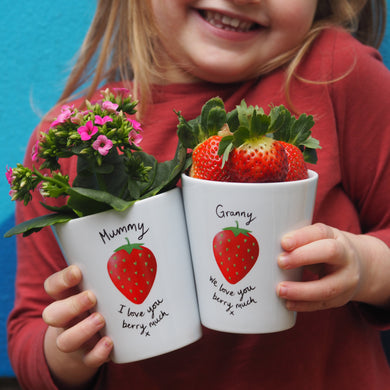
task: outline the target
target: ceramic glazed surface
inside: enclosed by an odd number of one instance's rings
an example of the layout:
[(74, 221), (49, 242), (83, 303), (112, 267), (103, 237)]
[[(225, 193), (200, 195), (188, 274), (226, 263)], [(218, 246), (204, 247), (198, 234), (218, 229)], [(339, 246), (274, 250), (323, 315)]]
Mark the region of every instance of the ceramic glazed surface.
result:
[(276, 285), (283, 280), (299, 280), (301, 270), (281, 271), (277, 265), (277, 257), (281, 252), (280, 239), (284, 233), (311, 223), (318, 175), (310, 170), (308, 179), (294, 182), (268, 183), (238, 183), (214, 182), (196, 179), (183, 175), (183, 196), (197, 289), (202, 324), (209, 328), (226, 332), (243, 333), (266, 333), (280, 331), (290, 328), (295, 324), (296, 314), (285, 309), (283, 301), (276, 296)]
[(82, 269), (84, 280), (84, 288), (90, 289), (96, 294), (98, 303), (97, 310), (102, 313), (106, 320), (105, 333), (113, 339), (114, 344), (113, 361), (119, 363), (129, 362), (144, 359), (178, 349), (201, 338), (201, 331), (184, 214), (180, 189), (177, 188), (166, 193), (137, 202), (130, 209), (121, 213), (110, 211), (74, 220), (62, 225), (57, 225), (54, 229), (63, 252), (69, 264), (76, 264)]

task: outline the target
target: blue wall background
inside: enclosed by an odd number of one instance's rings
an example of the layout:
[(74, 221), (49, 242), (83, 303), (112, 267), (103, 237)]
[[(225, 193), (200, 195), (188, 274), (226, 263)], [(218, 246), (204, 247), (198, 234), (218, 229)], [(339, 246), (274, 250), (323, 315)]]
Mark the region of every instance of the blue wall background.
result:
[[(6, 344), (6, 320), (14, 298), (13, 284), (16, 264), (15, 239), (4, 239), (3, 234), (14, 224), (14, 206), (10, 201), (8, 195), (9, 187), (4, 175), (6, 166), (15, 166), (17, 162), (22, 162), (29, 136), (31, 132), (39, 122), (42, 115), (54, 105), (60, 94), (72, 62), (72, 58), (78, 49), (87, 30), (96, 6), (96, 1), (64, 0), (42, 0), (38, 2), (29, 0), (19, 0), (11, 3), (6, 0), (0, 0), (0, 78), (1, 95), (0, 102), (0, 120), (3, 136), (0, 145), (0, 279), (1, 292), (0, 297), (0, 376), (12, 376), (13, 372), (8, 360)], [(386, 64), (390, 69), (390, 27), (381, 49)]]
[(14, 205), (8, 197), (9, 187), (4, 175), (6, 166), (14, 167), (17, 162), (22, 162), (29, 136), (42, 117), (55, 103), (60, 95), (72, 63), (73, 58), (81, 43), (88, 28), (96, 7), (96, 0), (42, 0), (38, 1), (22, 0), (11, 2), (7, 0), (0, 0), (0, 85), (1, 89), (0, 106), (0, 121), (4, 138), (0, 144), (0, 283), (1, 288), (0, 299), (0, 376), (12, 376), (13, 372), (7, 358), (6, 320), (14, 299), (14, 276), (16, 264), (15, 239), (3, 239), (3, 235), (14, 223)]

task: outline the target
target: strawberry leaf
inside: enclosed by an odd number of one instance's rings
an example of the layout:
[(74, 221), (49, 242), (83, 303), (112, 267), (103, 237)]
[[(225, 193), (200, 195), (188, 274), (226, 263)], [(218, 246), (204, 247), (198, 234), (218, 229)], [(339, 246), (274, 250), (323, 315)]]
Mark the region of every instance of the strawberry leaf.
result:
[(254, 110), (253, 115), (250, 119), (250, 130), (249, 128), (250, 133), (249, 136), (252, 137), (260, 137), (264, 135), (268, 132), (270, 123), (270, 118), (267, 116), (263, 114), (259, 114), (255, 111)]
[(316, 149), (321, 149), (321, 147), (318, 140), (310, 136), (310, 137), (305, 140), (305, 141), (300, 144), (304, 146), (307, 148)]
[(239, 122), (238, 113), (237, 109), (232, 110), (232, 111), (227, 113), (227, 123), (231, 132), (235, 132), (238, 128), (240, 124)]
[(298, 146), (303, 144), (311, 135), (311, 129), (314, 125), (314, 121), (312, 116), (307, 116), (306, 114), (302, 114), (299, 118), (292, 121), (291, 133), (290, 135), (291, 139), (291, 143)]
[(187, 121), (181, 114), (181, 112), (175, 112), (179, 118), (179, 123), (177, 127), (177, 133), (180, 140), (185, 147), (189, 149), (194, 149), (199, 142), (199, 131), (200, 133), (199, 124), (199, 119), (195, 120)]
[(240, 146), (248, 140), (250, 136), (250, 131), (248, 127), (246, 126), (240, 126), (233, 134), (233, 146), (236, 148)]
[[(202, 108), (200, 116), (200, 124), (203, 130), (208, 136), (215, 135), (220, 129), (226, 121), (226, 114), (223, 101), (218, 96), (207, 101)], [(225, 114), (225, 119), (224, 121), (214, 134), (209, 134), (208, 130), (213, 129), (215, 125), (218, 120), (218, 114), (215, 114), (216, 112), (220, 113), (221, 109)], [(214, 110), (214, 115), (212, 112)], [(217, 115), (217, 118), (214, 116)]]
[(272, 107), (269, 115), (270, 117), (270, 123), (269, 132), (272, 133), (279, 132), (283, 132), (283, 130), (289, 132), (290, 126), (290, 122), (292, 118), (291, 115), (283, 105), (275, 107)]
[(238, 121), (240, 125), (249, 128), (250, 125), (249, 120), (250, 117), (253, 113), (253, 106), (252, 109), (248, 108), (246, 103), (245, 100), (242, 100), (240, 105), (236, 107), (238, 116)]
[(224, 108), (219, 107), (215, 107), (209, 111), (206, 126), (204, 129), (204, 133), (207, 134), (207, 138), (213, 135), (216, 135), (226, 122), (226, 112)]
[(226, 122), (227, 118), (223, 101), (217, 97), (211, 99), (205, 103), (200, 114), (197, 118), (187, 121), (185, 119), (180, 112), (175, 112), (179, 119), (178, 129), (177, 133), (180, 141), (181, 141), (185, 148), (194, 149), (199, 144), (211, 136), (216, 135)]
[(219, 145), (218, 154), (220, 157), (222, 154), (222, 169), (228, 159), (230, 153), (233, 148), (233, 135), (229, 135), (231, 136), (226, 136), (222, 138)]
[(318, 160), (316, 149), (305, 148), (303, 152), (304, 161), (307, 163), (316, 164)]

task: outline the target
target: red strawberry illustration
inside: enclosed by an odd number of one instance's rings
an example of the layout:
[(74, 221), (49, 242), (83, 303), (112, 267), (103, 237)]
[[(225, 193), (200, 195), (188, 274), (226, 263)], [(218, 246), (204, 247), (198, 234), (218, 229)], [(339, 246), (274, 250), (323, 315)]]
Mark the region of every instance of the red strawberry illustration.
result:
[(259, 253), (259, 246), (255, 237), (251, 235), (249, 230), (239, 228), (238, 222), (236, 220), (236, 227), (228, 227), (216, 234), (213, 240), (213, 250), (216, 261), (223, 275), (227, 281), (232, 284), (235, 284), (244, 278), (252, 268), (258, 259)]
[(142, 243), (130, 244), (129, 238), (125, 238), (128, 243), (116, 249), (114, 254), (108, 259), (107, 267), (110, 278), (119, 291), (127, 298), (135, 304), (142, 304), (147, 297), (153, 285), (155, 279), (157, 268), (157, 263), (154, 255), (149, 248), (144, 247)]

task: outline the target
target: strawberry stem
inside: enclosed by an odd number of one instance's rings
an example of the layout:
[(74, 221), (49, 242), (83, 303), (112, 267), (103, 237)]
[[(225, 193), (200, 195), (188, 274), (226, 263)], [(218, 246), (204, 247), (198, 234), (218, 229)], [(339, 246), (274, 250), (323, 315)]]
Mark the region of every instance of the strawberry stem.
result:
[(142, 250), (143, 243), (139, 243), (131, 244), (128, 238), (126, 236), (125, 239), (127, 242), (127, 244), (121, 246), (114, 250), (116, 251), (113, 252), (117, 252), (121, 250), (125, 250), (129, 255), (134, 250), (132, 249), (137, 249)]
[(236, 238), (239, 234), (242, 234), (246, 236), (248, 236), (249, 233), (251, 233), (251, 231), (246, 229), (240, 228), (239, 225), (238, 221), (234, 221), (236, 222), (236, 226), (234, 227), (227, 227), (221, 230), (228, 231), (232, 231)]

